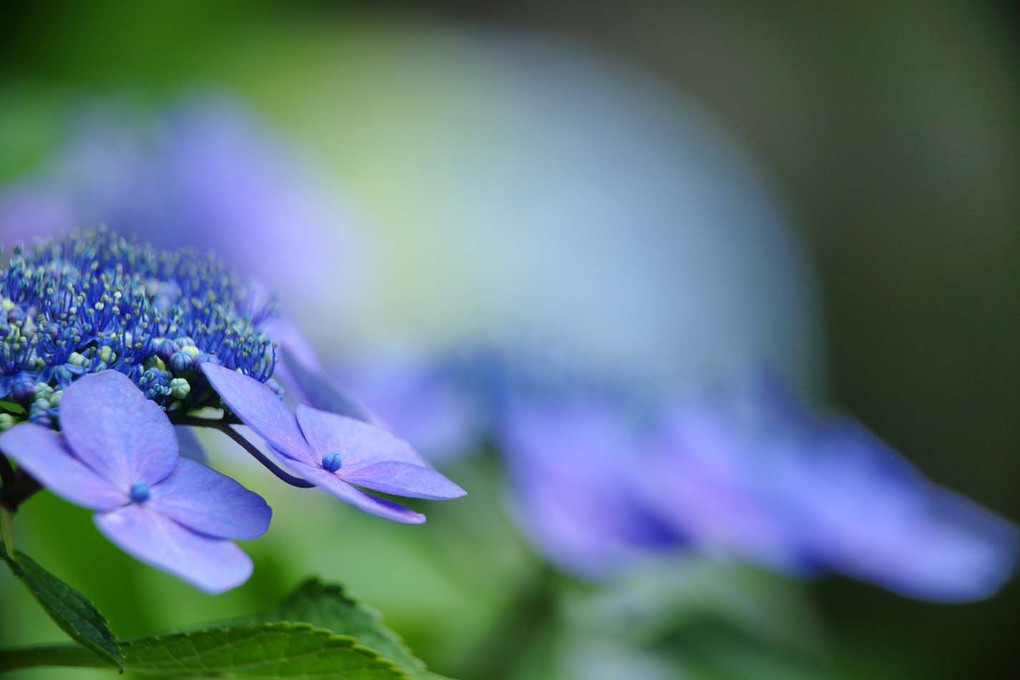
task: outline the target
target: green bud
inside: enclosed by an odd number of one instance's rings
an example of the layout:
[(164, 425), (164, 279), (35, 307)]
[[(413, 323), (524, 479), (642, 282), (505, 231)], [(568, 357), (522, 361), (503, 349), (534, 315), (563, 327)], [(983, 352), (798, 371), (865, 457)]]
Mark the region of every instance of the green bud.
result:
[(16, 422), (12, 415), (7, 413), (0, 413), (0, 431), (5, 431), (13, 426)]
[(169, 384), (170, 392), (171, 396), (177, 399), (184, 399), (190, 392), (190, 385), (186, 379), (180, 378), (173, 378)]

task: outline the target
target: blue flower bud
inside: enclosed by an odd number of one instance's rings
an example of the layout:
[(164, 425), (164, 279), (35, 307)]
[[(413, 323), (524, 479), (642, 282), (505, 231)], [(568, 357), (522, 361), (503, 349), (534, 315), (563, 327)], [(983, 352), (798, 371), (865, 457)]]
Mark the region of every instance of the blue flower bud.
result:
[(14, 382), (12, 392), (13, 396), (17, 401), (24, 402), (31, 400), (34, 395), (35, 388), (35, 384), (33, 379), (27, 376), (19, 376)]
[(180, 351), (180, 346), (172, 340), (168, 339), (162, 339), (162, 341), (158, 344), (156, 352), (158, 357), (165, 362), (169, 362), (171, 358), (176, 352)]
[(331, 452), (322, 457), (322, 467), (329, 472), (335, 472), (342, 467), (342, 459), (340, 454), (335, 452)]
[(129, 494), (132, 502), (139, 504), (144, 503), (150, 499), (151, 495), (151, 491), (149, 485), (143, 482), (138, 482), (131, 485)]
[(175, 374), (179, 374), (184, 373), (192, 369), (193, 365), (193, 356), (183, 351), (178, 351), (171, 356), (170, 361), (170, 367)]

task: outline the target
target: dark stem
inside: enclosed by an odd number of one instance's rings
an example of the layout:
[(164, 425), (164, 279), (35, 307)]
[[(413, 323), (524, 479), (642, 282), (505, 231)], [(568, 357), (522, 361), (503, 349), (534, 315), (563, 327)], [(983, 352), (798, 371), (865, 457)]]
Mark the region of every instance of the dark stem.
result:
[(0, 453), (0, 480), (4, 485), (13, 484), (15, 481), (15, 471), (6, 456)]
[(286, 483), (299, 488), (313, 488), (314, 484), (298, 477), (291, 475), (280, 468), (267, 457), (254, 445), (239, 433), (229, 424), (222, 421), (212, 421), (193, 418), (185, 418), (176, 423), (181, 425), (212, 428), (224, 433), (244, 449), (275, 476)]
[[(20, 505), (43, 488), (33, 477), (23, 470), (18, 470), (12, 475), (12, 479), (9, 483), (5, 475), (4, 486), (0, 490), (0, 504), (12, 512), (17, 512)], [(7, 460), (1, 455), (0, 457)]]

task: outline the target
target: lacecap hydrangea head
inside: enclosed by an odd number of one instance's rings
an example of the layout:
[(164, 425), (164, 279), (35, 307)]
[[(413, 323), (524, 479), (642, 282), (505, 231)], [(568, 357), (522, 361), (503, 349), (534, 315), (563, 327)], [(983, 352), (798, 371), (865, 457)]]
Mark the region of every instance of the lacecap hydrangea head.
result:
[(128, 376), (146, 395), (170, 413), (191, 411), (215, 399), (198, 370), (207, 361), (240, 371), (263, 383), (273, 376), (277, 355), (271, 338), (260, 328), (274, 316), (273, 303), (224, 267), (217, 258), (187, 250), (164, 251), (120, 237), (106, 229), (68, 234), (30, 247), (18, 246), (0, 258), (0, 399), (8, 404), (1, 427), (8, 427), (26, 418), (41, 425), (52, 425), (64, 389), (82, 375), (113, 369)]

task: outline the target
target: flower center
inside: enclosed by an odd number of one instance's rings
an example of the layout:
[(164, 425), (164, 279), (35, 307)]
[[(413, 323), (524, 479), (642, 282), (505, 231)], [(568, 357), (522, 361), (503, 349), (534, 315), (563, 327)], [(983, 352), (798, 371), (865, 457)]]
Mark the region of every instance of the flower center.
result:
[(334, 472), (341, 468), (342, 464), (342, 459), (339, 453), (331, 452), (322, 457), (322, 467), (329, 472)]
[(151, 494), (149, 485), (143, 482), (139, 482), (132, 484), (129, 495), (132, 501), (139, 504), (146, 502), (150, 499)]

